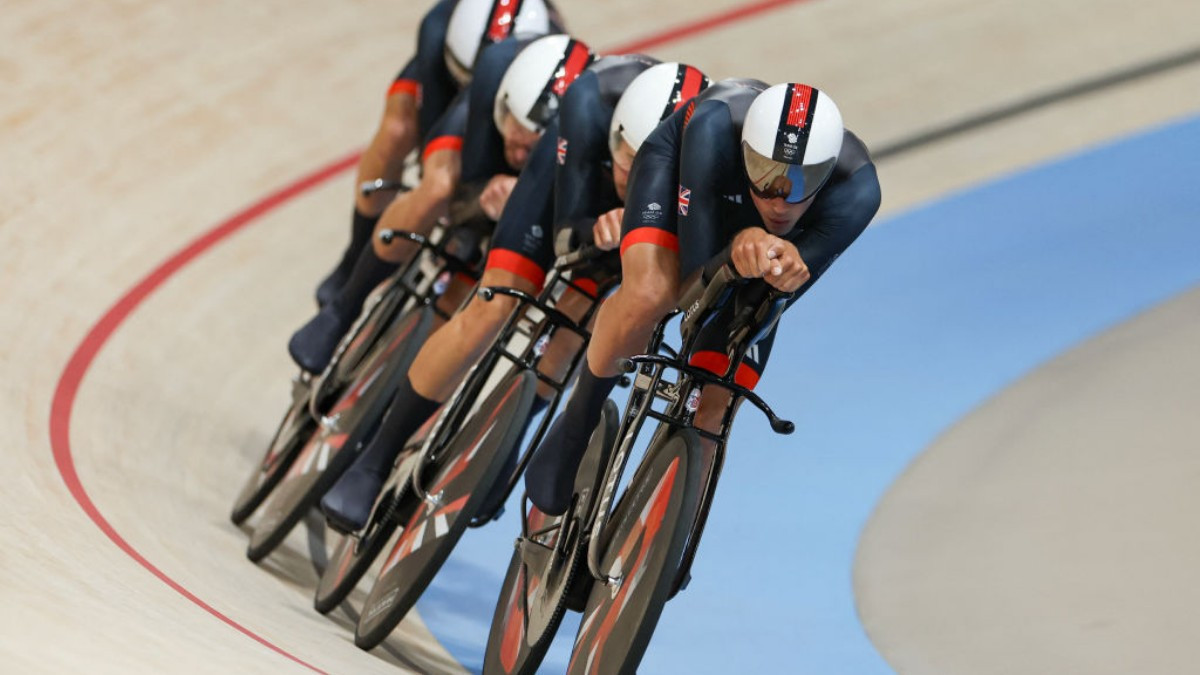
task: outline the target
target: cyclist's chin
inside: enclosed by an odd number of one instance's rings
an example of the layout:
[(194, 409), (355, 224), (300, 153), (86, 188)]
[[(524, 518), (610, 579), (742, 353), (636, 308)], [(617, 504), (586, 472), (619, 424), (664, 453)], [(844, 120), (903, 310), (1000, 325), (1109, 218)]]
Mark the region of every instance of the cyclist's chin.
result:
[(764, 226), (771, 234), (782, 237), (790, 233), (795, 226), (798, 219), (788, 219), (776, 220), (768, 218), (764, 220)]
[(505, 147), (505, 155), (506, 161), (512, 169), (519, 171), (523, 169), (528, 157), (528, 150), (524, 148)]

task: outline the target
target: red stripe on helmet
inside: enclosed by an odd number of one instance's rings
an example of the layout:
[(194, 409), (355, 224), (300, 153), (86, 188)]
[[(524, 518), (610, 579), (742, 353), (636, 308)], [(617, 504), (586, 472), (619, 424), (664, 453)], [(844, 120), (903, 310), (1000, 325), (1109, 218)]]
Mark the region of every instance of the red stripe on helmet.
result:
[(813, 89), (807, 85), (797, 84), (791, 84), (786, 117), (786, 125), (798, 128), (804, 128), (812, 96)]
[(675, 106), (676, 110), (698, 94), (706, 87), (707, 79), (703, 73), (691, 66), (687, 66), (685, 71), (678, 101)]
[(498, 42), (508, 37), (512, 31), (522, 0), (495, 0), (485, 35), (487, 42)]
[(557, 76), (550, 90), (556, 95), (561, 96), (567, 88), (582, 72), (589, 64), (591, 60), (591, 54), (589, 48), (582, 43), (572, 40), (569, 44), (565, 58), (562, 66), (556, 74)]

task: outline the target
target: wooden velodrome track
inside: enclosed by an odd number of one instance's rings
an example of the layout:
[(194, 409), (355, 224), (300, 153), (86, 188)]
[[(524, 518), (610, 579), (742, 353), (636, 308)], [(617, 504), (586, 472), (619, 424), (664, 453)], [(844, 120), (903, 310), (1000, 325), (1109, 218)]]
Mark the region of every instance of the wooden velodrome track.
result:
[[(399, 652), (410, 669), (440, 670), (437, 649), (422, 650), (420, 621), (405, 622), (402, 652), (353, 648), (345, 618), (324, 619), (310, 610), (312, 567), (298, 554), (272, 557), (267, 574), (244, 560), (245, 535), (226, 521), (230, 499), (279, 414), (292, 369), (283, 344), (311, 309), (311, 288), (342, 248), (350, 202), (350, 173), (343, 172), (276, 209), (229, 217), (324, 167), (338, 172), (374, 129), (387, 81), (410, 54), (423, 3), (359, 2), (156, 3), (11, 0), (0, 18), (0, 83), (0, 409), (8, 421), (1, 455), (0, 672), (275, 672), (306, 667), (333, 672), (394, 672)], [(646, 50), (656, 56), (693, 62), (715, 77), (752, 76), (772, 82), (801, 79), (834, 93), (850, 126), (879, 151), (887, 214), (1090, 144), (1200, 111), (1200, 69), (1195, 60), (1163, 61), (1195, 49), (1200, 6), (1192, 0), (1071, 0), (979, 3), (965, 0), (800, 0), (749, 5), (733, 0), (563, 2), (561, 6), (576, 34), (604, 52), (660, 35)], [(905, 646), (946, 628), (909, 593), (868, 597), (863, 619), (884, 655), (902, 670), (922, 671)], [(1189, 305), (1165, 308), (1128, 339), (1093, 350), (1136, 364), (1138, 340), (1196, 345), (1195, 295)], [(904, 141), (1090, 81), (1097, 87), (911, 147)], [(999, 648), (989, 652), (996, 672), (1052, 672), (1053, 648), (1039, 661)], [(251, 216), (255, 224), (187, 257), (172, 257), (222, 222), (236, 229)], [(1170, 433), (1196, 433), (1194, 414), (1170, 417)], [(1152, 405), (1157, 389), (1143, 386), (1149, 424), (1165, 409)], [(1159, 672), (1176, 672), (1182, 653), (1161, 655)], [(1046, 424), (1045, 433), (1071, 433), (1075, 426)], [(1112, 78), (1148, 64), (1141, 77)], [(1171, 395), (1198, 397), (1194, 384)], [(989, 434), (986, 421), (963, 432)]]

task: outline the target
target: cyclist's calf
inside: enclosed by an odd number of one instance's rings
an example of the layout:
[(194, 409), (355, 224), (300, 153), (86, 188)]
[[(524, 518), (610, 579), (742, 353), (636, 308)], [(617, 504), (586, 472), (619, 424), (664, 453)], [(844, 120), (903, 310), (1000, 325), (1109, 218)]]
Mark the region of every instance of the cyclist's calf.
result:
[[(574, 356), (582, 345), (582, 338), (571, 330), (560, 330), (555, 333), (539, 366), (540, 372), (560, 382), (567, 376), (566, 370)], [(580, 321), (596, 300), (568, 288), (556, 304), (556, 308), (575, 321)], [(540, 398), (547, 399), (553, 394), (553, 389), (544, 382), (539, 382), (537, 394)]]

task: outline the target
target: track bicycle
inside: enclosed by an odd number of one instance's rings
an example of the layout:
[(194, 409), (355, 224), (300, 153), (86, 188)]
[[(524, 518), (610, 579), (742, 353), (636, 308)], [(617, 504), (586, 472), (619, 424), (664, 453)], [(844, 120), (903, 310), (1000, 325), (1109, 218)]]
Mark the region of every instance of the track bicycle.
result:
[(451, 314), (438, 303), (456, 275), (476, 282), (483, 241), (476, 229), (461, 227), (445, 230), (438, 240), (407, 232), (383, 231), (380, 236), (387, 243), (404, 238), (420, 247), (419, 254), (380, 287), (338, 347), (329, 367), (309, 387), (308, 399), (293, 402), (293, 410), (287, 415), (312, 421), (307, 427), (301, 427), (287, 449), (289, 453), (273, 463), (264, 462), (264, 470), (277, 474), (276, 485), (262, 506), (247, 549), (247, 557), (256, 562), (270, 553), (332, 485), (374, 433), (395, 390), (437, 320), (447, 320)]
[[(583, 612), (568, 673), (634, 673), (668, 598), (686, 586), (718, 480), (734, 415), (742, 399), (764, 411), (775, 433), (790, 434), (795, 425), (778, 417), (762, 399), (735, 381), (734, 376), (750, 348), (771, 331), (791, 297), (771, 290), (761, 281), (745, 281), (727, 264), (706, 285), (702, 279), (690, 286), (680, 307), (658, 324), (646, 353), (621, 362), (623, 370), (636, 375), (624, 414), (619, 420), (615, 403), (607, 401), (576, 475), (574, 496), (562, 517), (548, 517), (522, 499), (522, 526), (496, 608), (484, 660), (484, 673), (534, 673), (541, 663), (566, 609)], [(711, 324), (726, 326), (729, 334), (726, 372), (719, 376), (689, 364), (703, 328)], [(732, 395), (716, 434), (693, 425), (703, 387), (723, 388)], [(610, 508), (634, 446), (647, 418), (658, 422), (640, 462), (615, 508)], [(674, 351), (662, 338), (670, 318), (681, 314), (681, 347)], [(701, 438), (715, 445), (711, 463), (702, 467)]]

